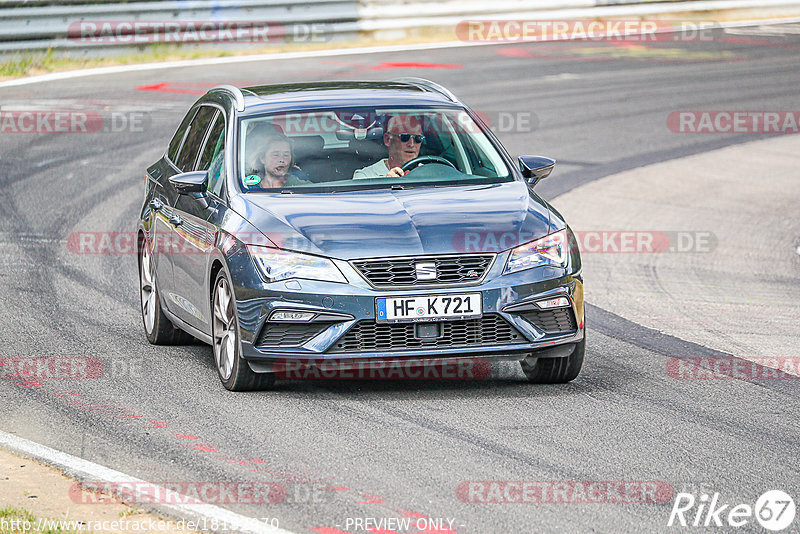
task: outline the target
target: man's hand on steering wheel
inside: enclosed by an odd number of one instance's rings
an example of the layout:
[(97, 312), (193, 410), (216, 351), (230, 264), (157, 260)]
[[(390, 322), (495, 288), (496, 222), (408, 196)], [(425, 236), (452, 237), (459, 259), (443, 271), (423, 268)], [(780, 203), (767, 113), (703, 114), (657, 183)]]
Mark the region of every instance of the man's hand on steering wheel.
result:
[[(400, 170), (404, 171), (404, 174), (415, 169), (419, 166), (428, 163), (436, 163), (450, 166), (455, 169), (455, 165), (446, 159), (438, 156), (428, 155), (424, 155), (410, 160), (400, 167)], [(390, 173), (396, 170), (397, 168), (390, 170)]]

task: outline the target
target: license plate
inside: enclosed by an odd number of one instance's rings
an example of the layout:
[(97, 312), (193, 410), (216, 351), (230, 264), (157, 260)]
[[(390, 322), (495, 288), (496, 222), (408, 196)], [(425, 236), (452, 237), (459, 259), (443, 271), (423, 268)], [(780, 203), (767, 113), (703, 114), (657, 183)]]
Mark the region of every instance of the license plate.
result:
[(471, 293), (469, 294), (456, 294), (384, 298), (376, 298), (376, 321), (383, 322), (426, 321), (481, 317), (482, 313), (482, 301), (480, 293)]

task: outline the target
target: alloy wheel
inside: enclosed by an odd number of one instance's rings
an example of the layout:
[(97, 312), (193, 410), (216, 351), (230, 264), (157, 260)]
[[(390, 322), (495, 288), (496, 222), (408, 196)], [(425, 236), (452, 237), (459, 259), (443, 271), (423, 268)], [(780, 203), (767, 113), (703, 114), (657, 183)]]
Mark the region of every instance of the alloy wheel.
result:
[(143, 247), (140, 274), (141, 304), (146, 333), (149, 335), (153, 332), (155, 322), (156, 306), (157, 306), (155, 289), (153, 281), (154, 277), (151, 255), (146, 245)]
[(217, 283), (214, 296), (213, 314), (214, 354), (219, 373), (223, 380), (230, 378), (235, 361), (237, 337), (235, 315), (233, 307), (233, 299), (227, 281), (221, 276)]

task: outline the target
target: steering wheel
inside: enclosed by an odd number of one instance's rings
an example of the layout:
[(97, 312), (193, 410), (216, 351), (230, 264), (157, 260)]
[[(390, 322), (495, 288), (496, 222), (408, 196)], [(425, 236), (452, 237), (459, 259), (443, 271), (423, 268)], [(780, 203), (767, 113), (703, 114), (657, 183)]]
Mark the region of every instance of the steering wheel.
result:
[(419, 166), (425, 163), (437, 163), (447, 165), (455, 169), (455, 165), (448, 160), (442, 157), (430, 155), (424, 155), (410, 160), (401, 166), (401, 170), (405, 171), (409, 171), (415, 169)]

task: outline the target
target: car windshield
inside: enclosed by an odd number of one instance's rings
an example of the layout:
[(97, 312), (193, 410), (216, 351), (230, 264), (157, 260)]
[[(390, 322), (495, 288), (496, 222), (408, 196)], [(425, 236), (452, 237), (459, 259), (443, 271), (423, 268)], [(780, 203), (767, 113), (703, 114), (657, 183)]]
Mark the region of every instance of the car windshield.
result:
[(244, 118), (240, 122), (239, 182), (242, 192), (308, 192), (384, 188), (460, 185), (494, 183), (514, 180), (505, 161), (481, 128), (464, 109), (410, 108), (348, 108), (274, 114)]

